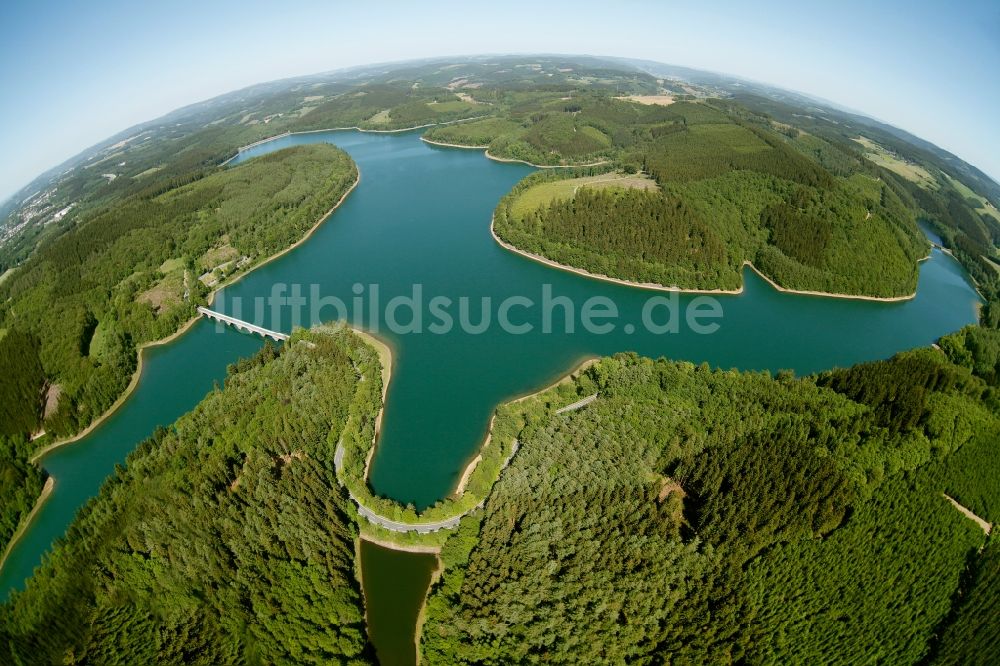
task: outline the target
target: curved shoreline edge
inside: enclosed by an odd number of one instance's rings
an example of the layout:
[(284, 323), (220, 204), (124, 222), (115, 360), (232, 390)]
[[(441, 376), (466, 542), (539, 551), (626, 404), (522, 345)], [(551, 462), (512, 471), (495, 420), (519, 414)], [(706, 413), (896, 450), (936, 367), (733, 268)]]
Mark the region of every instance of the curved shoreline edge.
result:
[[(410, 523), (387, 518), (368, 507), (354, 494), (343, 477), (343, 457), (346, 452), (342, 441), (337, 444), (334, 458), (335, 470), (339, 482), (348, 492), (349, 497), (357, 507), (359, 516), (373, 527), (392, 533), (428, 536), (437, 532), (456, 528), (463, 518), (482, 507), (489, 495), (482, 497), (472, 496), (478, 500), (474, 506), (458, 511), (452, 515), (421, 522)], [(482, 442), (465, 468), (453, 491), (446, 497), (459, 500), (466, 491), (465, 487), (475, 471), (487, 446), (491, 443), (497, 408), (501, 405), (517, 403), (539, 395), (575, 377), (598, 360), (597, 356), (586, 356), (567, 373), (560, 373), (555, 381), (537, 390), (501, 401), (494, 410)], [(363, 532), (360, 537), (387, 548), (411, 552), (438, 552), (441, 545), (413, 544), (400, 543)], [(379, 354), (384, 376), (387, 368), (391, 367), (391, 350), (388, 345), (366, 331), (341, 323), (367, 342), (372, 343)], [(378, 427), (385, 411), (384, 399), (376, 421), (376, 431), (373, 444), (365, 458), (364, 481), (367, 486), (369, 466), (378, 443)], [(511, 462), (519, 449), (519, 442), (515, 439), (495, 478), (490, 481), (490, 488), (494, 485)], [(388, 382), (383, 382), (383, 395), (387, 392)]]
[(32, 509), (27, 516), (18, 526), (7, 545), (0, 560), (0, 569), (2, 569), (15, 546), (27, 531), (33, 519), (49, 497), (55, 485), (55, 477), (48, 476), (38, 497)]
[[(497, 244), (509, 251), (552, 268), (576, 274), (588, 278), (635, 288), (672, 293), (712, 295), (739, 295), (744, 292), (745, 284), (734, 290), (718, 289), (702, 289), (670, 287), (657, 283), (641, 283), (590, 272), (586, 270), (557, 262), (544, 256), (522, 250), (500, 238), (494, 229), (495, 215), (490, 224), (490, 233)], [(761, 278), (777, 291), (795, 295), (853, 300), (881, 302), (898, 302), (910, 300), (916, 297), (916, 289), (910, 295), (887, 297), (880, 297), (794, 289), (781, 287), (772, 279), (763, 273), (749, 260), (744, 260), (740, 268), (749, 267)], [(929, 255), (917, 260), (917, 264), (930, 259)]]
[(370, 466), (380, 437), (390, 383), (392, 378), (392, 372), (395, 362), (395, 357), (392, 346), (388, 342), (381, 339), (375, 334), (360, 328), (344, 324), (351, 331), (374, 349), (379, 357), (382, 383), (381, 392), (381, 407), (375, 421), (373, 442), (366, 456), (363, 476), (364, 484), (368, 484), (370, 472)]
[(336, 127), (308, 130), (287, 131), (273, 136), (267, 137), (238, 148), (236, 153), (222, 162), (219, 166), (225, 166), (245, 152), (258, 146), (290, 136), (311, 134), (340, 131), (355, 131), (367, 133), (396, 134), (433, 127), (450, 125), (490, 118), (490, 114), (436, 123), (429, 123), (410, 127), (394, 129), (384, 129), (364, 128), (357, 126)]
[[(368, 612), (368, 600), (364, 593), (363, 571), (360, 562), (361, 540), (391, 550), (419, 554), (430, 554), (436, 557), (437, 565), (431, 575), (429, 583), (419, 607), (414, 628), (414, 647), (418, 664), (420, 660), (420, 644), (423, 626), (425, 622), (427, 605), (431, 592), (446, 568), (440, 557), (442, 544), (406, 544), (382, 538), (375, 534), (359, 530), (355, 543), (356, 569), (364, 606), (366, 631), (370, 626)], [(349, 329), (374, 347), (379, 354), (383, 370), (383, 402), (376, 423), (380, 424), (385, 410), (385, 399), (393, 361), (391, 347), (374, 335), (366, 331), (344, 324)], [(539, 389), (500, 402), (497, 406), (521, 402), (542, 394), (572, 379), (598, 361), (600, 357), (587, 355), (568, 372), (558, 375), (555, 380)], [(483, 441), (471, 461), (466, 466), (453, 495), (465, 493), (465, 486), (481, 459), (483, 450), (491, 442), (496, 413), (495, 408)], [(515, 440), (512, 452), (501, 467), (493, 485), (497, 482), (519, 449), (518, 444)], [(483, 498), (472, 508), (453, 517), (460, 520), (482, 506), (488, 496)], [(375, 440), (369, 453), (365, 468), (365, 482), (367, 483), (369, 464), (378, 439), (378, 425)], [(351, 498), (359, 506), (359, 526), (361, 517), (366, 517), (360, 512), (361, 504), (352, 494), (346, 484), (342, 483)]]
[[(414, 628), (414, 648), (418, 665), (421, 657), (420, 647), (423, 626), (426, 620), (427, 604), (432, 591), (443, 575), (446, 567), (440, 556), (442, 545), (403, 544), (380, 538), (375, 535), (361, 533), (357, 538), (356, 552), (359, 556), (357, 568), (360, 573), (360, 541), (364, 540), (387, 549), (404, 552), (435, 555), (437, 564), (432, 574), (418, 610)], [(553, 389), (563, 383), (571, 380), (598, 361), (600, 356), (587, 356), (577, 363), (569, 372), (558, 375), (554, 381), (536, 390), (499, 402), (497, 408), (504, 404), (513, 404), (533, 398)], [(492, 439), (492, 432), (496, 416), (496, 408), (488, 426), (485, 438), (471, 462), (467, 464), (454, 494), (464, 493), (464, 486), (482, 457), (482, 452)], [(496, 483), (519, 449), (516, 441), (512, 451), (492, 483)], [(364, 596), (363, 577), (359, 575), (365, 607), (366, 630), (369, 626), (367, 600)], [(477, 505), (460, 516), (462, 517), (481, 507), (488, 496), (481, 499)], [(371, 335), (353, 328), (366, 339)]]
[(420, 642), (422, 634), (422, 629), (425, 619), (427, 604), (431, 591), (439, 580), (444, 571), (445, 567), (440, 557), (441, 546), (403, 545), (380, 539), (371, 535), (359, 535), (354, 538), (356, 576), (360, 589), (364, 612), (365, 631), (371, 641), (369, 609), (368, 600), (365, 591), (363, 569), (361, 565), (361, 556), (362, 541), (390, 550), (415, 554), (434, 555), (436, 566), (432, 572), (426, 589), (420, 603), (415, 620), (414, 633), (414, 647), (416, 663), (420, 664)]
[(582, 168), (598, 166), (609, 164), (610, 160), (600, 160), (583, 164), (540, 165), (526, 160), (511, 158), (505, 158), (496, 156), (489, 153), (489, 145), (479, 146), (457, 144), (437, 141), (421, 136), (420, 139), (427, 144), (439, 147), (470, 150), (483, 150), (485, 157), (494, 161), (505, 163), (518, 163), (523, 164), (540, 169), (561, 169)]
[(421, 659), (421, 654), (420, 645), (422, 637), (422, 630), (426, 620), (426, 615), (428, 603), (431, 593), (441, 578), (446, 568), (439, 554), (436, 558), (437, 566), (431, 574), (428, 586), (420, 605), (416, 619), (414, 630), (414, 648), (416, 656), (416, 663), (419, 666)]
[[(120, 409), (136, 388), (141, 377), (144, 363), (144, 351), (150, 348), (167, 344), (174, 341), (188, 331), (202, 316), (196, 315), (167, 337), (143, 343), (137, 347), (137, 366), (129, 385), (109, 409), (88, 425), (85, 429), (69, 438), (50, 443), (37, 451), (29, 458), (29, 462), (38, 463), (51, 451), (76, 442), (88, 435)], [(335, 211), (360, 182), (361, 178), (359, 169), (354, 183), (347, 189), (337, 202), (312, 225), (301, 238), (291, 245), (265, 258), (247, 270), (233, 276), (213, 289), (207, 297), (207, 305), (211, 306), (219, 292), (235, 284), (255, 271), (297, 248), (310, 238), (313, 234)]]
[[(196, 315), (167, 337), (141, 344), (136, 348), (137, 360), (136, 367), (129, 384), (108, 410), (88, 425), (85, 429), (69, 438), (50, 443), (32, 454), (28, 461), (32, 464), (39, 464), (46, 455), (59, 448), (75, 443), (88, 435), (112, 416), (127, 402), (139, 384), (144, 366), (144, 351), (150, 348), (171, 343), (187, 332), (202, 316)], [(357, 174), (353, 183), (333, 206), (314, 223), (301, 238), (291, 245), (265, 258), (247, 270), (225, 281), (210, 292), (206, 303), (211, 306), (220, 291), (231, 286), (261, 267), (292, 251), (309, 239), (313, 234), (339, 207), (361, 182), (361, 169), (355, 164)], [(9, 553), (23, 534), (29, 528), (41, 505), (51, 494), (55, 481), (54, 477), (49, 476), (33, 510), (20, 522), (14, 535), (9, 542), (0, 561), (0, 570), (2, 570)]]
[[(499, 238), (494, 229), (495, 216), (491, 221), (490, 228), (491, 234), (496, 242), (506, 249), (527, 258), (554, 268), (586, 277), (631, 287), (660, 291), (693, 294), (705, 294), (738, 295), (744, 292), (743, 284), (736, 290), (716, 289), (701, 289), (670, 287), (657, 283), (640, 283), (591, 272), (555, 261), (540, 255), (525, 251)], [(911, 294), (899, 296), (883, 297), (812, 290), (802, 290), (782, 287), (762, 272), (749, 260), (744, 260), (740, 268), (748, 266), (761, 278), (777, 291), (797, 295), (877, 302), (898, 302), (911, 300), (917, 296), (916, 288)], [(523, 164), (541, 169), (574, 168), (584, 168), (608, 164), (610, 160), (601, 160), (585, 164), (563, 165), (540, 165), (524, 160), (498, 157), (489, 153), (489, 146), (477, 146), (440, 142), (421, 136), (421, 141), (434, 146), (457, 149), (484, 150), (484, 157), (498, 162)], [(917, 260), (918, 264), (931, 258), (930, 254)], [(939, 247), (942, 251), (951, 255), (947, 249)]]

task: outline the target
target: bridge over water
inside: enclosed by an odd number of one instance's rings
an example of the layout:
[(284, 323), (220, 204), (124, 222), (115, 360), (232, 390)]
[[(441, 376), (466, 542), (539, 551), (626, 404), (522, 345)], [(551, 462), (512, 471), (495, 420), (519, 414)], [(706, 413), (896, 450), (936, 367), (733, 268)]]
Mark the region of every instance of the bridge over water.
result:
[(204, 307), (198, 307), (197, 310), (199, 314), (205, 317), (234, 327), (242, 331), (259, 335), (266, 338), (270, 338), (276, 341), (286, 341), (290, 336), (281, 332), (273, 331), (215, 311)]

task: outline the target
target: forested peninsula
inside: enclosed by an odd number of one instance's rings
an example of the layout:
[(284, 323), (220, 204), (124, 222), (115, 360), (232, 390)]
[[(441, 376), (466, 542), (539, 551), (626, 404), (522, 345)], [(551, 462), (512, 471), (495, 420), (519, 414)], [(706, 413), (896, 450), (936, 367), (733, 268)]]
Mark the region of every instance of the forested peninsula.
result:
[[(1000, 653), (1000, 633), (984, 619), (996, 616), (997, 540), (955, 507), (952, 499), (985, 521), (995, 523), (1000, 515), (997, 378), (1000, 338), (994, 331), (972, 328), (941, 340), (941, 351), (926, 347), (882, 361), (807, 377), (713, 370), (708, 367), (621, 355), (601, 360), (568, 384), (499, 410), (494, 431), (519, 439), (521, 448), (487, 500), (479, 527), (452, 537), (442, 550), (443, 576), (430, 595), (421, 646), (425, 663), (506, 663), (795, 662), (988, 663)], [(556, 408), (595, 392), (599, 398), (580, 411), (557, 413)]]
[(88, 504), (27, 585), (0, 609), (0, 660), (4, 663), (91, 663), (114, 664), (191, 663), (371, 663), (373, 657), (365, 635), (364, 610), (355, 565), (356, 513), (334, 473), (334, 447), (344, 429), (364, 424), (368, 395), (357, 367), (378, 361), (375, 352), (347, 329), (299, 331), (279, 350), (267, 344), (256, 357), (232, 365), (224, 386), (209, 394), (193, 411), (142, 444)]
[(196, 315), (196, 307), (207, 304), (212, 291), (297, 242), (344, 197), (359, 177), (354, 163), (342, 150), (326, 144), (285, 149), (235, 167), (160, 184), (110, 205), (59, 237), (42, 245), (2, 287), (5, 302), (0, 311), (6, 333), (0, 341), (0, 399), (5, 415), (0, 422), (1, 462), (11, 483), (4, 484), (0, 504), (0, 544), (5, 544), (41, 489), (41, 473), (26, 461), (38, 448), (86, 428), (116, 403), (136, 374), (140, 347), (174, 334)]
[[(882, 180), (869, 165), (829, 144), (826, 165), (807, 150), (797, 131), (793, 138), (777, 131), (769, 120), (733, 104), (682, 102), (651, 108), (623, 100), (580, 97), (570, 106), (547, 106), (549, 115), (568, 114), (578, 123), (597, 122), (615, 127), (625, 137), (611, 161), (595, 167), (545, 171), (525, 179), (497, 206), (493, 228), (499, 238), (522, 251), (595, 274), (627, 281), (680, 289), (738, 291), (742, 285), (741, 268), (748, 262), (783, 289), (892, 299), (915, 293), (919, 260), (928, 254), (928, 245), (916, 224), (917, 212), (903, 186)], [(438, 129), (437, 134), (468, 132), (470, 127)]]
[[(1000, 651), (1000, 635), (985, 619), (996, 615), (997, 540), (983, 529), (998, 518), (1000, 335), (972, 326), (940, 342), (890, 359), (807, 377), (721, 370), (625, 354), (603, 359), (543, 392), (499, 407), (491, 431), (493, 441), (521, 443), (481, 509), (445, 537), (440, 556), (444, 570), (428, 597), (420, 648), (424, 663), (554, 663), (703, 660), (964, 663)], [(82, 512), (33, 578), (0, 611), (0, 646), (13, 664), (21, 657), (73, 663), (235, 662), (249, 653), (264, 661), (365, 663), (374, 658), (366, 637), (354, 542), (365, 527), (335, 470), (334, 453), (346, 436), (368, 439), (381, 404), (377, 351), (347, 329), (299, 330), (281, 350), (266, 345), (256, 357), (232, 365), (225, 383), (189, 414), (139, 447)], [(597, 399), (569, 413), (559, 409), (592, 394)]]
[[(994, 202), (963, 184), (975, 174), (954, 172), (955, 162), (862, 118), (827, 110), (817, 116), (788, 101), (778, 101), (762, 91), (737, 90), (723, 97), (691, 95), (690, 85), (679, 91), (674, 80), (657, 79), (654, 99), (586, 87), (515, 90), (478, 88), (469, 94), (494, 106), (496, 117), (427, 130), (426, 140), (449, 146), (485, 148), (489, 157), (524, 161), (549, 168), (524, 180), (497, 208), (493, 226), (499, 239), (520, 251), (595, 275), (633, 283), (696, 291), (739, 291), (743, 264), (749, 263), (775, 285), (786, 290), (891, 300), (910, 297), (915, 293), (919, 262), (930, 249), (916, 221), (929, 223), (974, 277), (988, 304), (1000, 293), (996, 244), (1000, 237), (1000, 215)], [(614, 175), (617, 182), (598, 185), (581, 180), (601, 174)], [(999, 317), (989, 305), (984, 310), (992, 326)], [(992, 182), (980, 173), (977, 182), (985, 187)]]

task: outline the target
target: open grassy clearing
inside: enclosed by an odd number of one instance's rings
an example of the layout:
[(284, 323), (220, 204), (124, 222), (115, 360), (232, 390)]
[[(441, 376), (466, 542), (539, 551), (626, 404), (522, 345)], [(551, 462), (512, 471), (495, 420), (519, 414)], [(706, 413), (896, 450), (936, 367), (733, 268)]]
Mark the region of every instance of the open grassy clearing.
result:
[(591, 126), (584, 126), (579, 129), (579, 131), (588, 137), (600, 143), (605, 147), (610, 148), (612, 144), (610, 137), (600, 130)]
[(149, 289), (141, 293), (138, 297), (138, 301), (148, 303), (158, 312), (182, 302), (184, 288), (183, 281), (183, 271), (174, 271), (161, 279)]
[(142, 178), (146, 176), (151, 175), (163, 169), (164, 168), (163, 164), (158, 166), (153, 166), (131, 177), (135, 179)]
[(239, 253), (233, 246), (228, 244), (228, 239), (224, 239), (225, 244), (211, 249), (204, 254), (199, 260), (198, 266), (206, 270), (211, 270), (239, 258)]
[(381, 111), (380, 111), (368, 119), (367, 122), (371, 124), (385, 124), (389, 123), (391, 119), (390, 116), (391, 109), (386, 109)]
[(180, 258), (172, 258), (165, 261), (160, 265), (159, 270), (162, 274), (167, 274), (180, 269), (184, 267), (184, 260)]
[(863, 136), (853, 139), (866, 148), (866, 156), (873, 162), (896, 173), (906, 179), (928, 189), (936, 189), (936, 180), (928, 171), (919, 165), (908, 162), (887, 150), (882, 146)]
[(451, 101), (441, 102), (431, 101), (427, 105), (430, 109), (438, 113), (459, 112), (470, 110), (475, 108), (476, 104), (456, 99)]
[(985, 255), (981, 255), (984, 260), (993, 268), (1000, 274), (1000, 264), (998, 264), (996, 259), (990, 257)]
[(669, 95), (631, 95), (618, 98), (621, 99), (626, 100), (646, 105), (655, 105), (666, 106), (674, 103), (675, 99)]
[(980, 213), (984, 215), (988, 215), (992, 217), (1000, 223), (1000, 211), (990, 205), (987, 205), (983, 207), (975, 210)]
[(959, 193), (962, 197), (967, 199), (971, 198), (977, 200), (984, 208), (987, 204), (986, 199), (976, 193), (962, 182), (954, 178), (949, 175), (945, 174), (946, 177), (952, 185)]
[(587, 187), (593, 189), (618, 188), (628, 189), (629, 188), (653, 190), (658, 188), (657, 184), (645, 175), (639, 174), (608, 173), (599, 175), (545, 182), (531, 187), (524, 191), (512, 205), (512, 211), (517, 217), (557, 200), (572, 198), (581, 187)]

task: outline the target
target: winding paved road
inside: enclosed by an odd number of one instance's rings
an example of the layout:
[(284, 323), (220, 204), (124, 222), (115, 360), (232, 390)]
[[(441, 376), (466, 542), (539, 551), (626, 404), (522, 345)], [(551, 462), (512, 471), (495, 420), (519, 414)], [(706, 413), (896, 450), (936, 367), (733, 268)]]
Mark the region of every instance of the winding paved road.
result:
[[(485, 498), (473, 507), (461, 513), (449, 518), (436, 521), (417, 523), (406, 523), (387, 518), (376, 513), (362, 504), (358, 497), (347, 487), (350, 498), (358, 506), (358, 512), (371, 523), (391, 531), (402, 533), (413, 532), (424, 534), (436, 532), (442, 529), (455, 529), (459, 524), (461, 519), (473, 511), (483, 507)], [(336, 472), (339, 480), (342, 472), (342, 464), (345, 451), (342, 442), (338, 442), (334, 459)], [(501, 474), (511, 461), (519, 448), (519, 442), (515, 440), (510, 454), (504, 462), (500, 470)]]
[[(435, 521), (415, 523), (407, 523), (394, 520), (378, 514), (362, 504), (359, 498), (348, 487), (347, 490), (352, 501), (357, 505), (359, 514), (371, 523), (391, 531), (400, 533), (413, 532), (424, 534), (436, 532), (442, 529), (455, 529), (459, 524), (461, 519), (473, 511), (483, 507), (485, 498), (468, 510), (446, 519)], [(597, 398), (599, 394), (593, 394), (557, 410), (554, 414), (560, 414), (580, 409), (590, 404)], [(339, 481), (346, 487), (341, 478), (345, 450), (341, 440), (337, 445), (334, 458), (335, 470)], [(500, 476), (508, 466), (520, 447), (519, 441), (515, 440), (510, 453), (500, 468)]]

